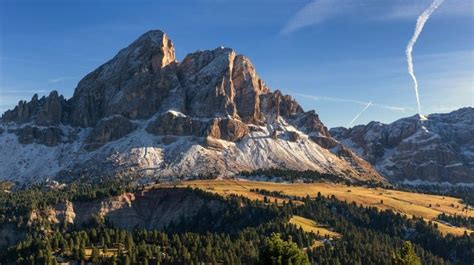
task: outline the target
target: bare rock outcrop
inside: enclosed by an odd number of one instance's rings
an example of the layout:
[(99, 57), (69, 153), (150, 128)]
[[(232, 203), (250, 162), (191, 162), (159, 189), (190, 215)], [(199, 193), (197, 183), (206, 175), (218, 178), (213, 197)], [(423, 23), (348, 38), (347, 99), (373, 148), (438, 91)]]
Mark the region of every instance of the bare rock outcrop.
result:
[(248, 134), (249, 130), (246, 124), (238, 120), (232, 119), (223, 119), (219, 121), (220, 135), (220, 139), (221, 139), (234, 142), (239, 140)]
[(193, 119), (192, 117), (184, 115), (185, 114), (169, 111), (160, 115), (152, 121), (150, 123), (147, 127), (147, 132), (157, 135), (164, 135), (187, 136), (205, 136), (208, 128), (208, 122), (198, 119)]
[(134, 123), (127, 119), (122, 116), (116, 115), (105, 119), (100, 120), (98, 124), (96, 125), (87, 138), (85, 144), (85, 148), (88, 150), (93, 150), (98, 148), (107, 143), (121, 138), (133, 131), (137, 127)]
[(300, 128), (305, 132), (309, 133), (311, 136), (322, 137), (330, 137), (330, 135), (329, 131), (325, 125), (322, 122), (319, 117), (315, 112), (314, 110), (313, 110), (305, 112), (302, 116), (301, 114), (295, 121), (296, 126)]
[(302, 115), (304, 112), (302, 108), (292, 97), (288, 95), (284, 95), (278, 90), (274, 91), (276, 92), (271, 92), (260, 95), (260, 108), (267, 118), (267, 120), (273, 121), (279, 117), (281, 117), (289, 119), (294, 118), (298, 115)]
[(232, 63), (235, 58), (235, 53), (232, 49), (226, 48), (218, 48), (211, 51), (200, 51), (187, 55), (179, 65), (178, 75), (186, 92), (186, 114), (191, 116), (200, 118), (215, 117), (223, 117), (228, 116), (233, 117), (237, 117), (237, 111), (235, 103), (233, 100), (235, 90), (232, 83)]
[(61, 203), (53, 207), (40, 211), (36, 210), (32, 212), (29, 221), (31, 223), (46, 219), (53, 223), (65, 223), (65, 222), (79, 226), (86, 224), (96, 218), (102, 219), (106, 218), (110, 222), (116, 227), (124, 229), (132, 230), (137, 227), (148, 229), (161, 229), (173, 222), (177, 222), (183, 217), (190, 217), (194, 215), (204, 206), (212, 211), (216, 211), (220, 209), (223, 203), (217, 200), (209, 200), (200, 196), (193, 192), (185, 189), (175, 189), (161, 188), (159, 189), (144, 190), (137, 193), (126, 193), (116, 196), (99, 200), (80, 202), (82, 201)]
[(237, 55), (233, 63), (232, 81), (235, 88), (235, 102), (237, 107), (237, 111), (239, 116), (243, 122), (252, 123), (257, 123), (263, 119), (263, 116), (260, 109), (260, 95), (270, 92), (269, 90), (261, 79), (259, 78), (253, 65), (247, 57), (241, 55)]
[(292, 131), (288, 131), (287, 133), (286, 131), (286, 135), (289, 141), (293, 142), (297, 142), (300, 138), (300, 135), (296, 132)]
[(28, 125), (17, 129), (13, 131), (18, 137), (18, 141), (22, 144), (30, 144), (34, 143), (41, 144), (48, 146), (55, 146), (61, 143), (63, 137), (63, 133), (61, 129), (57, 127), (48, 127), (46, 128)]
[(58, 95), (58, 91), (52, 91), (49, 96), (38, 99), (38, 95), (36, 93), (29, 102), (24, 101), (20, 101), (14, 109), (6, 111), (2, 116), (2, 121), (10, 122), (23, 123), (31, 122), (36, 125), (43, 126), (51, 126), (58, 125), (62, 122), (66, 122), (68, 118), (67, 107), (67, 103), (63, 97)]
[(340, 144), (338, 141), (331, 137), (316, 135), (311, 135), (310, 138), (312, 140), (316, 143), (322, 147), (326, 149), (330, 149), (335, 147)]
[[(162, 107), (164, 99), (173, 94), (172, 89), (180, 90), (180, 84), (175, 74), (176, 64), (173, 44), (163, 32), (157, 30), (147, 32), (126, 48), (120, 51), (114, 58), (97, 69), (80, 81), (71, 100), (72, 109), (71, 122), (74, 126), (89, 127), (93, 126), (104, 117), (118, 114), (130, 119), (149, 118)], [(180, 102), (172, 102), (179, 107)]]
[(216, 118), (209, 120), (195, 119), (180, 113), (172, 112), (166, 112), (159, 116), (148, 125), (147, 130), (149, 133), (166, 136), (167, 135), (183, 136), (210, 137), (234, 142), (239, 140), (243, 137), (248, 134), (249, 130), (246, 124), (238, 120), (229, 118), (222, 119)]

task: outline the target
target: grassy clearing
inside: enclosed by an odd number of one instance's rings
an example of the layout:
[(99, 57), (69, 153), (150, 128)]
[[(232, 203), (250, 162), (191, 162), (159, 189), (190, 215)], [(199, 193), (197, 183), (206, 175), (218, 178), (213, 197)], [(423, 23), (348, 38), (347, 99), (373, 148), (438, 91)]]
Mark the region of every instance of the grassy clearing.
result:
[(298, 216), (294, 215), (290, 220), (289, 223), (291, 223), (297, 226), (302, 228), (305, 232), (312, 232), (318, 235), (334, 239), (341, 237), (339, 233), (332, 231), (328, 229), (330, 227), (323, 225), (319, 224), (313, 220)]
[[(311, 232), (329, 239), (336, 239), (342, 237), (339, 233), (329, 230), (329, 227), (324, 225), (319, 224), (313, 220), (309, 219), (300, 216), (294, 215), (289, 221), (289, 223), (291, 223), (297, 226), (302, 228), (305, 232)], [(323, 240), (316, 240), (318, 241), (314, 241), (312, 245), (307, 248), (312, 249), (325, 245)]]
[[(371, 188), (330, 183), (311, 183), (313, 184), (299, 183), (290, 184), (269, 182), (242, 180), (197, 180), (193, 181), (186, 181), (176, 186), (184, 187), (188, 186), (198, 188), (225, 196), (232, 194), (241, 195), (254, 200), (263, 200), (263, 196), (249, 190), (258, 188), (273, 191), (280, 191), (286, 195), (295, 196), (309, 196), (313, 197), (320, 193), (324, 196), (329, 196), (333, 195), (340, 200), (350, 202), (354, 202), (360, 205), (376, 207), (380, 209), (390, 209), (396, 212), (409, 216), (413, 215), (434, 221), (439, 214), (443, 213), (451, 215), (457, 214), (457, 215), (474, 217), (474, 209), (472, 208), (465, 210), (464, 205), (458, 198), (424, 194), (377, 188)], [(474, 231), (465, 228), (450, 226), (438, 222), (439, 230), (443, 233), (450, 233), (456, 235), (462, 235), (466, 230), (469, 234)], [(267, 196), (273, 201), (276, 199), (280, 202), (284, 200)]]
[[(101, 256), (107, 257), (111, 257), (118, 254), (118, 249), (116, 248), (110, 248), (105, 252), (104, 253), (103, 248), (98, 248), (99, 254)], [(85, 248), (85, 255), (86, 259), (90, 259), (92, 255), (92, 248)]]

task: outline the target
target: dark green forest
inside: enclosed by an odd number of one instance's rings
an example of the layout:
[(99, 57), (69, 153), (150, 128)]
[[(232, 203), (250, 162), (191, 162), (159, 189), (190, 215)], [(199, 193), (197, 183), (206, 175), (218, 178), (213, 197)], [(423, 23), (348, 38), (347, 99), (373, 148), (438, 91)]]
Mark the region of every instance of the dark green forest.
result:
[[(62, 189), (53, 189), (41, 185), (10, 191), (0, 191), (0, 227), (13, 227), (16, 232), (26, 235), (15, 244), (0, 251), (1, 264), (57, 264), (63, 261), (87, 261), (96, 264), (310, 264), (415, 264), (420, 261), (424, 264), (471, 264), (474, 259), (474, 237), (466, 234), (460, 237), (442, 236), (433, 224), (416, 217), (410, 218), (392, 212), (341, 201), (333, 197), (324, 197), (319, 194), (313, 198), (293, 198), (282, 204), (277, 204), (269, 200), (254, 201), (238, 196), (223, 197), (196, 189), (184, 188), (205, 201), (218, 201), (224, 206), (214, 211), (205, 204), (193, 216), (180, 219), (159, 230), (146, 230), (137, 226), (131, 230), (119, 229), (106, 218), (96, 218), (81, 226), (69, 224), (55, 224), (48, 221), (27, 222), (31, 211), (66, 201), (86, 201), (118, 195), (126, 191), (135, 193), (142, 188), (127, 183), (106, 182), (94, 185), (73, 183)], [(288, 222), (292, 215), (299, 215), (329, 226), (335, 231), (342, 234), (341, 238), (332, 240), (313, 233), (308, 233)], [(315, 241), (325, 241), (321, 247), (311, 247)], [(269, 195), (270, 191), (258, 190), (256, 192)], [(179, 188), (167, 188), (171, 193)], [(271, 194), (277, 197), (286, 197), (282, 194)]]

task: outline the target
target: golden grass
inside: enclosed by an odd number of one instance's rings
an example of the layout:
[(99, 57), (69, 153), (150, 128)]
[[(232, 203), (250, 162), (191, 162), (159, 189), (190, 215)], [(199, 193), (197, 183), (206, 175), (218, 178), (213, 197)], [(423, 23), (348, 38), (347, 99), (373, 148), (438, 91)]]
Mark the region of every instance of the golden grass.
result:
[(335, 239), (341, 237), (339, 233), (332, 231), (328, 229), (328, 226), (326, 226), (319, 224), (313, 220), (298, 216), (294, 215), (290, 220), (289, 223), (290, 223), (302, 228), (304, 232), (312, 232), (316, 234), (321, 236)]
[[(118, 249), (116, 248), (109, 248), (104, 254), (103, 249), (104, 248), (98, 248), (99, 252), (99, 255), (105, 257), (111, 257), (118, 254)], [(92, 248), (85, 248), (85, 255), (86, 259), (87, 259), (91, 258), (92, 254)]]
[[(221, 196), (240, 195), (252, 200), (259, 201), (264, 201), (264, 195), (251, 191), (252, 189), (261, 188), (261, 187), (251, 185), (251, 186), (246, 185), (249, 183), (243, 181), (229, 180), (199, 180), (195, 181), (186, 181), (173, 186), (181, 187), (185, 187), (189, 186), (193, 188), (199, 188), (203, 190), (221, 195)], [(280, 204), (284, 202), (288, 202), (289, 200), (285, 198), (279, 198), (271, 196), (266, 196), (271, 202), (275, 202), (275, 200)], [(170, 186), (166, 184), (159, 184), (158, 187)], [(297, 204), (302, 202), (294, 202)]]
[[(328, 226), (326, 226), (319, 224), (313, 220), (305, 218), (300, 216), (294, 215), (289, 221), (289, 223), (296, 225), (297, 227), (301, 227), (304, 231), (309, 233), (311, 232), (321, 236), (326, 237), (330, 239), (336, 239), (342, 237), (339, 233), (332, 231), (328, 229)], [(323, 240), (315, 240), (312, 245), (307, 248), (312, 249), (325, 245)]]
[[(319, 192), (324, 196), (329, 196), (333, 195), (340, 200), (350, 202), (354, 202), (360, 205), (376, 207), (383, 210), (390, 209), (396, 212), (410, 216), (414, 215), (425, 219), (434, 221), (439, 214), (443, 213), (451, 215), (457, 214), (457, 215), (474, 217), (474, 209), (463, 210), (464, 206), (458, 198), (407, 192), (377, 188), (370, 188), (358, 186), (347, 186), (342, 184), (328, 183), (296, 183), (292, 184), (243, 180), (197, 180), (183, 182), (175, 186), (185, 187), (188, 186), (219, 194), (225, 196), (232, 194), (241, 195), (254, 200), (263, 200), (263, 196), (249, 190), (254, 189), (264, 189), (270, 191), (280, 191), (286, 195), (303, 197), (308, 195), (314, 198)], [(443, 233), (450, 233), (456, 235), (461, 235), (466, 231), (470, 233), (474, 231), (465, 228), (448, 226), (438, 222), (439, 230)], [(269, 197), (272, 201), (276, 198)], [(276, 199), (280, 202), (284, 200)]]

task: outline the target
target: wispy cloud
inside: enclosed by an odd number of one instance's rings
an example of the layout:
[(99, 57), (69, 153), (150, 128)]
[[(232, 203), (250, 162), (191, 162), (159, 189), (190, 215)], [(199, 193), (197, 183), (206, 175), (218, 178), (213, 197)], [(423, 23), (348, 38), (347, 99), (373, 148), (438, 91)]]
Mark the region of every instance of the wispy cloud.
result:
[(339, 98), (335, 97), (319, 96), (306, 94), (296, 93), (292, 94), (298, 96), (299, 96), (317, 101), (328, 101), (332, 102), (349, 103), (355, 104), (363, 106), (367, 106), (368, 105), (377, 107), (393, 111), (404, 112), (411, 110), (411, 108), (398, 106), (395, 106), (383, 104), (358, 100), (353, 99)]
[(36, 93), (41, 94), (49, 92), (47, 91), (49, 90), (41, 89), (22, 89), (4, 88), (0, 88), (0, 94), (3, 95), (31, 95)]
[(48, 80), (48, 83), (58, 83), (68, 79), (73, 78), (71, 77), (66, 76), (62, 77), (52, 78)]
[(317, 24), (325, 20), (330, 17), (341, 13), (341, 10), (338, 10), (337, 6), (340, 1), (328, 0), (316, 0), (311, 2), (306, 5), (295, 14), (286, 24), (281, 31), (282, 34), (289, 34), (301, 28), (312, 25)]
[[(285, 24), (280, 32), (283, 35), (287, 35), (306, 27), (318, 24), (331, 19), (335, 19), (343, 16), (345, 20), (349, 20), (353, 18), (364, 20), (398, 20), (411, 19), (415, 18), (430, 4), (430, 0), (409, 1), (405, 0), (377, 1), (373, 0), (313, 0), (307, 4), (293, 15)], [(446, 4), (439, 12), (438, 16), (473, 16), (474, 1), (454, 0)]]

